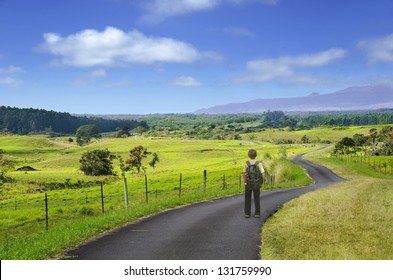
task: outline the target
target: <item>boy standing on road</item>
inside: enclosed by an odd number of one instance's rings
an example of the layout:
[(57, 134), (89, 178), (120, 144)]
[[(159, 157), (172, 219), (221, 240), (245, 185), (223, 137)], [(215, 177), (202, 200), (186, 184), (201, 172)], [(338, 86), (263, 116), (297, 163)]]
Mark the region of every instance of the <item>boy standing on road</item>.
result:
[(249, 218), (251, 214), (251, 202), (252, 194), (254, 194), (255, 210), (255, 217), (258, 218), (260, 217), (260, 190), (262, 186), (263, 180), (263, 176), (265, 172), (264, 167), (263, 169), (262, 163), (256, 160), (257, 154), (256, 150), (250, 149), (248, 153), (249, 160), (246, 161), (243, 170), (243, 175), (245, 186), (245, 206), (244, 210), (246, 219)]

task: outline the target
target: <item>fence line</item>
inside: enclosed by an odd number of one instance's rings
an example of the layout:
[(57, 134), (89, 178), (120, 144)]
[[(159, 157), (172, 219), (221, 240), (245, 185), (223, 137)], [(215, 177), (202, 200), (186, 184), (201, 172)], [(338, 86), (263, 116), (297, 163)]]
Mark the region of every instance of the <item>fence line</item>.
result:
[(339, 159), (339, 160), (349, 162), (358, 163), (368, 167), (368, 168), (384, 174), (386, 175), (390, 174), (391, 176), (393, 173), (393, 157), (388, 157), (388, 159), (385, 155), (382, 159), (377, 156), (373, 156), (355, 155), (340, 155), (335, 157)]
[[(40, 208), (40, 199), (32, 198), (25, 202), (14, 198), (8, 199), (6, 203), (0, 204), (0, 208), (3, 205), (11, 211), (27, 216), (31, 213), (31, 219), (28, 223), (35, 223), (39, 224), (45, 220), (45, 229), (49, 230), (50, 226), (54, 224), (54, 221), (61, 219), (65, 211), (87, 216), (96, 215), (100, 208), (102, 216), (113, 210), (128, 208), (128, 203), (124, 204), (124, 199), (131, 204), (130, 211), (132, 211), (133, 206), (158, 202), (160, 198), (167, 199), (176, 198), (181, 199), (198, 191), (202, 193), (209, 191), (219, 191), (232, 190), (239, 192), (243, 189), (242, 174), (234, 174), (228, 175), (224, 173), (215, 172), (210, 174), (205, 170), (203, 171), (202, 186), (185, 187), (185, 178), (183, 173), (179, 174), (178, 186), (159, 191), (156, 186), (154, 191), (149, 184), (148, 176), (145, 174), (145, 193), (141, 192), (141, 186), (132, 188), (132, 184), (122, 193), (119, 186), (109, 185), (106, 187), (104, 182), (99, 182), (97, 187), (83, 188), (81, 192), (74, 197), (70, 196), (68, 197), (63, 195), (56, 190), (50, 190), (44, 193), (44, 218), (40, 218), (32, 215)], [(11, 226), (11, 213), (8, 214), (7, 225), (1, 226), (0, 228), (6, 227), (7, 233)], [(264, 183), (270, 185), (274, 183), (272, 176), (268, 176)], [(149, 194), (155, 194), (155, 201), (149, 198)], [(78, 190), (77, 189), (65, 189), (69, 192), (73, 192)], [(13, 226), (18, 226), (16, 221)], [(128, 188), (131, 188), (132, 193)]]

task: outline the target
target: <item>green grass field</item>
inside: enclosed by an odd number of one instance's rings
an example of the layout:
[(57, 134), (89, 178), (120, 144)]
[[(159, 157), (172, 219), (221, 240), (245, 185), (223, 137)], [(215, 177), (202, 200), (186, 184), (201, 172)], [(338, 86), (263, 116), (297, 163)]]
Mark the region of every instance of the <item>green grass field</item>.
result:
[[(166, 209), (213, 198), (241, 193), (243, 189), (241, 174), (244, 162), (249, 148), (256, 148), (261, 155), (269, 154), (272, 159), (266, 160), (266, 166), (273, 175), (277, 174), (275, 188), (300, 186), (312, 183), (301, 168), (295, 166), (287, 160), (279, 159), (277, 146), (269, 144), (259, 145), (248, 141), (188, 140), (162, 138), (158, 139), (130, 138), (123, 139), (105, 138), (95, 141), (87, 146), (81, 147), (69, 143), (67, 138), (48, 138), (36, 136), (2, 136), (0, 140), (0, 147), (6, 151), (8, 156), (17, 162), (17, 168), (28, 165), (37, 171), (15, 171), (8, 174), (16, 180), (0, 187), (0, 221), (1, 259), (42, 259), (54, 257), (65, 249), (110, 229)], [(141, 144), (150, 150), (159, 154), (160, 161), (156, 168), (147, 170), (148, 186), (148, 204), (146, 203), (145, 186), (145, 177), (127, 173), (129, 200), (129, 209), (125, 208), (123, 183), (120, 177), (86, 177), (79, 169), (79, 160), (83, 152), (95, 149), (107, 149), (125, 159), (130, 148)], [(311, 150), (312, 146), (293, 145), (287, 148), (291, 155)], [(48, 198), (48, 231), (46, 231), (45, 192)], [(103, 188), (104, 198), (104, 214), (102, 214), (102, 206), (100, 182), (104, 182)], [(207, 171), (206, 191), (203, 191), (203, 170)], [(114, 161), (115, 171), (120, 174), (118, 163)], [(182, 189), (180, 194), (180, 174), (182, 174)]]
[[(287, 160), (280, 159), (279, 150), (281, 145), (274, 145), (272, 139), (294, 139), (296, 144), (303, 135), (329, 141), (358, 133), (367, 133), (371, 127), (353, 127), (342, 129), (319, 129), (295, 132), (279, 130), (265, 131), (252, 136), (244, 135), (242, 140), (194, 140), (163, 138), (103, 138), (83, 147), (68, 142), (68, 138), (49, 138), (38, 136), (0, 136), (0, 147), (17, 163), (15, 167), (32, 166), (37, 171), (14, 171), (9, 174), (15, 181), (0, 186), (0, 259), (43, 259), (54, 258), (66, 249), (109, 230), (158, 212), (203, 200), (242, 193), (241, 173), (248, 149), (256, 148), (268, 171), (276, 178), (274, 187), (264, 185), (264, 189), (304, 186), (312, 183), (302, 170)], [(286, 205), (268, 221), (263, 230), (263, 258), (284, 259), (391, 259), (392, 221), (392, 187), (391, 174), (383, 169), (375, 170), (366, 164), (330, 158), (331, 146), (312, 144), (285, 145), (289, 159), (300, 153), (319, 150), (309, 155), (311, 159), (329, 167), (335, 172), (353, 181), (308, 194)], [(160, 161), (155, 169), (148, 168), (148, 203), (146, 203), (144, 176), (127, 173), (130, 208), (125, 208), (123, 183), (120, 176), (104, 177), (86, 177), (79, 169), (79, 160), (84, 152), (95, 149), (107, 149), (125, 159), (130, 149), (137, 145), (142, 145), (159, 154)], [(46, 231), (45, 206), (45, 192), (48, 198), (49, 229)], [(103, 182), (104, 204), (104, 215), (102, 211), (100, 182)], [(203, 170), (207, 170), (207, 187), (203, 192)], [(119, 163), (114, 161), (115, 171), (120, 175)], [(182, 189), (180, 194), (180, 174), (182, 174)], [(295, 252), (289, 251), (296, 244)], [(379, 157), (378, 161), (390, 161)]]

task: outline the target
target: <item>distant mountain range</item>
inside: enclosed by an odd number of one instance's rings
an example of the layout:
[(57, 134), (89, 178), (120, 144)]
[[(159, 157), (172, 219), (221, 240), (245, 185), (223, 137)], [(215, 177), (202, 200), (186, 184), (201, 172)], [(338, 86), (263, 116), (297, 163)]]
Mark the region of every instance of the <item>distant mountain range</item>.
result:
[(326, 94), (313, 93), (307, 96), (302, 97), (263, 99), (257, 99), (242, 103), (234, 103), (216, 106), (209, 108), (198, 110), (192, 113), (199, 114), (225, 114), (248, 113), (261, 113), (269, 111), (299, 112), (334, 111), (370, 110), (393, 108), (393, 85), (378, 85), (374, 86), (366, 86), (352, 87), (332, 93)]

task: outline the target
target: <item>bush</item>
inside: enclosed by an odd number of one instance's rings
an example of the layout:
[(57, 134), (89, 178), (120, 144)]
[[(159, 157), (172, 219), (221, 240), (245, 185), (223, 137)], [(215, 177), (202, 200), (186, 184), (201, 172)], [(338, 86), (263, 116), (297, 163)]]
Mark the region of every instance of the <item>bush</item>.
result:
[(96, 150), (85, 152), (82, 156), (80, 160), (81, 165), (80, 170), (84, 172), (85, 175), (91, 176), (114, 175), (112, 161), (115, 157), (108, 149), (102, 150), (96, 149)]

